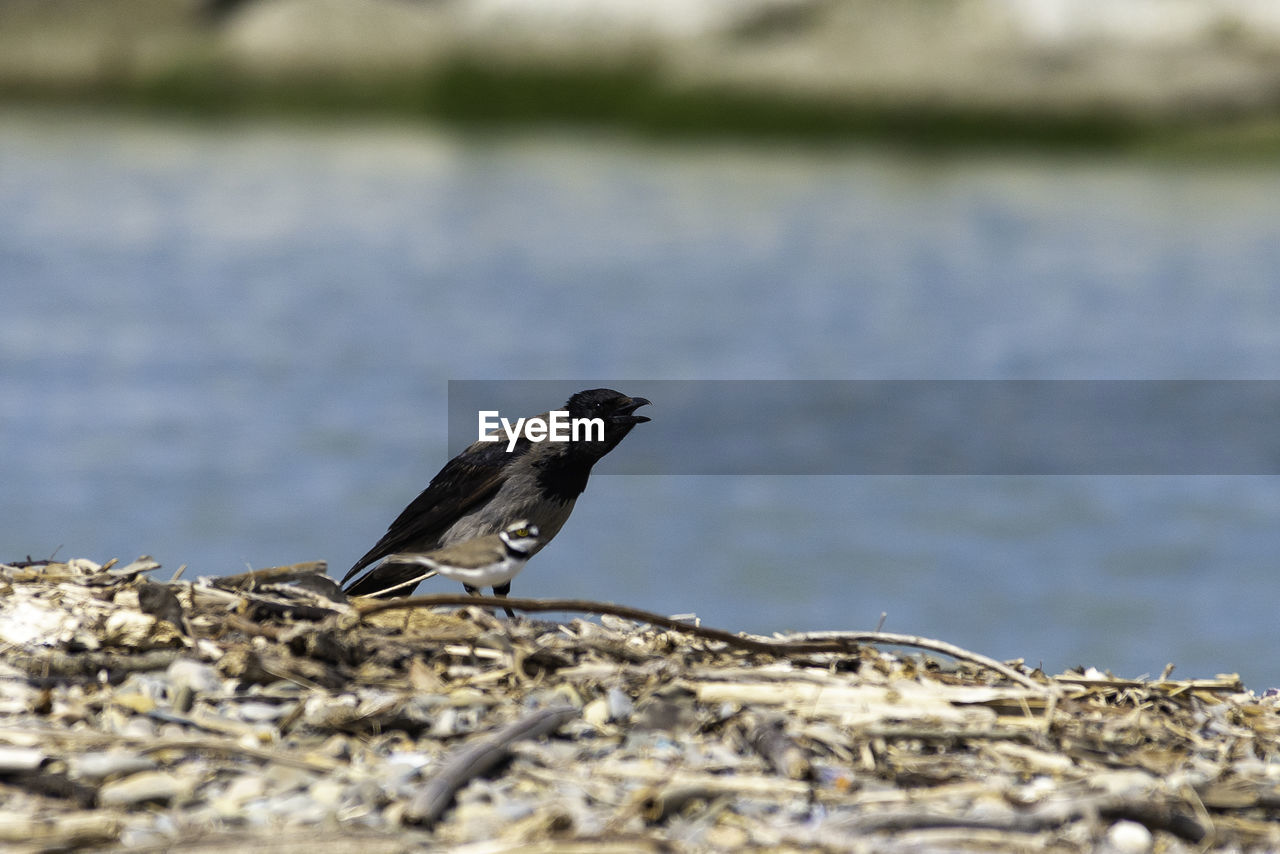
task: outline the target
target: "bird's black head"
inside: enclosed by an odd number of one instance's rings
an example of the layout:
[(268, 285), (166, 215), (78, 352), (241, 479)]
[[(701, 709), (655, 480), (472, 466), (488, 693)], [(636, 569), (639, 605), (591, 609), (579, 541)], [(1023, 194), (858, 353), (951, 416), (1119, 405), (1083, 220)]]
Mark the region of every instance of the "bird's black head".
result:
[(571, 418), (602, 418), (607, 425), (629, 426), (650, 421), (648, 417), (634, 414), (635, 410), (642, 406), (651, 404), (649, 400), (640, 397), (632, 398), (611, 389), (600, 388), (578, 392), (569, 399), (565, 406)]
[(580, 438), (572, 439), (567, 445), (547, 442), (539, 447), (548, 449), (530, 462), (537, 473), (537, 482), (544, 496), (563, 502), (571, 502), (585, 490), (590, 472), (595, 463), (617, 446), (636, 424), (650, 421), (648, 417), (635, 415), (635, 410), (651, 402), (641, 397), (632, 398), (610, 389), (601, 388), (581, 391), (573, 395), (564, 405), (571, 419), (599, 419), (603, 427), (603, 438), (598, 430), (589, 427)]
[(593, 457), (601, 457), (618, 444), (636, 424), (648, 422), (651, 418), (635, 414), (635, 410), (642, 406), (651, 404), (649, 400), (641, 397), (629, 397), (617, 391), (605, 388), (578, 391), (564, 405), (571, 418), (601, 419), (604, 424), (604, 441), (595, 440), (583, 444), (589, 446)]

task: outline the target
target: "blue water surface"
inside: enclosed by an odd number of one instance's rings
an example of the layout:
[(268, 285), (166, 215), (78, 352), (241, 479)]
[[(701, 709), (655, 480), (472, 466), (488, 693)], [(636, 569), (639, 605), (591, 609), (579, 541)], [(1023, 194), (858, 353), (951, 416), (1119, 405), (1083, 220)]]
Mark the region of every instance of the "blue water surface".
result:
[[(175, 123), (90, 113), (6, 110), (0, 126), (0, 558), (152, 556), (192, 577), (321, 558), (340, 576), (447, 459), (447, 381), (592, 378), (654, 400), (651, 416), (615, 453), (658, 454), (681, 438), (661, 432), (663, 400), (646, 393), (646, 379), (1276, 379), (1280, 360), (1280, 164), (1188, 164), (1117, 156), (917, 155), (876, 148), (821, 152), (724, 144), (658, 145), (580, 134), (474, 136), (411, 126)], [(696, 612), (708, 625), (755, 631), (875, 628), (937, 637), (1001, 658), (1023, 657), (1054, 671), (1082, 663), (1128, 675), (1238, 672), (1257, 690), (1280, 684), (1277, 631), (1280, 482), (1269, 476), (704, 476), (661, 474), (596, 476), (567, 527), (514, 584), (516, 594), (607, 599), (668, 613)], [(789, 437), (755, 433), (749, 420), (693, 422), (765, 456)]]

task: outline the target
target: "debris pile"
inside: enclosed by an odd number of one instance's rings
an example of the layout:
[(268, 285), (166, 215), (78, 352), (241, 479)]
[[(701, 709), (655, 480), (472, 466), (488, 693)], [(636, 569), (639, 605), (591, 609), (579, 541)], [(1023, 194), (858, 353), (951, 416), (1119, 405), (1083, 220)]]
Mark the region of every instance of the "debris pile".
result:
[[(1092, 671), (1054, 676), (922, 638), (876, 633), (821, 633), (767, 637), (728, 634), (682, 620), (596, 603), (508, 600), (524, 616), (504, 621), (462, 595), (347, 602), (318, 563), (189, 582), (148, 580), (158, 565), (146, 558), (127, 564), (23, 562), (0, 567), (0, 846), (12, 851), (119, 850), (374, 852), (415, 851), (1118, 851), (1276, 850), (1280, 845), (1280, 705), (1246, 691), (1236, 679), (1131, 681)], [(540, 610), (595, 615), (561, 624), (527, 615)]]

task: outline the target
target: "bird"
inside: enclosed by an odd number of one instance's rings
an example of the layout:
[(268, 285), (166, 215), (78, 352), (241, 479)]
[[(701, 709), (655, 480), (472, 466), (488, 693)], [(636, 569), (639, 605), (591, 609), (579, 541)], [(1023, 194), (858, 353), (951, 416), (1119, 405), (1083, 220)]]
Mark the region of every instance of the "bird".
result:
[[(425, 488), (391, 524), (380, 540), (350, 568), (343, 579), (345, 594), (386, 597), (410, 594), (417, 583), (407, 584), (421, 573), (416, 565), (385, 559), (394, 554), (423, 554), (471, 540), (495, 535), (521, 519), (538, 528), (541, 535), (527, 554), (531, 557), (555, 537), (569, 516), (579, 495), (585, 490), (592, 467), (623, 440), (636, 425), (652, 420), (634, 411), (652, 402), (642, 397), (630, 397), (612, 389), (598, 388), (581, 391), (571, 396), (564, 406), (570, 418), (599, 418), (603, 423), (603, 436), (593, 435), (568, 441), (533, 441), (522, 431), (508, 451), (509, 432), (497, 441), (478, 440), (445, 464)], [(510, 579), (493, 586), (497, 596), (509, 594)], [(547, 422), (550, 412), (534, 417)]]
[[(436, 574), (462, 582), (468, 594), (479, 595), (481, 587), (493, 587), (497, 595), (500, 588), (509, 589), (509, 583), (523, 568), (530, 556), (538, 548), (540, 533), (538, 527), (521, 518), (496, 534), (474, 538), (425, 553), (398, 553), (387, 556), (383, 565), (399, 565), (417, 569), (420, 574), (403, 583), (407, 586)], [(508, 616), (515, 616), (510, 608), (504, 608)]]

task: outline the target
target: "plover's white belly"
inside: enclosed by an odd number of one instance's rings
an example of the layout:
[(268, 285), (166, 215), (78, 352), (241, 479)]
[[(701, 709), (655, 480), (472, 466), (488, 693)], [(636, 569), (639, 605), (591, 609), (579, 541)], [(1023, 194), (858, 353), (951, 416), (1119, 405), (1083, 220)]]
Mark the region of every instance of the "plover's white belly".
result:
[(526, 561), (508, 556), (502, 561), (475, 568), (466, 568), (453, 565), (443, 565), (429, 559), (423, 559), (418, 562), (437, 571), (440, 575), (473, 587), (491, 587), (509, 582), (521, 571)]

